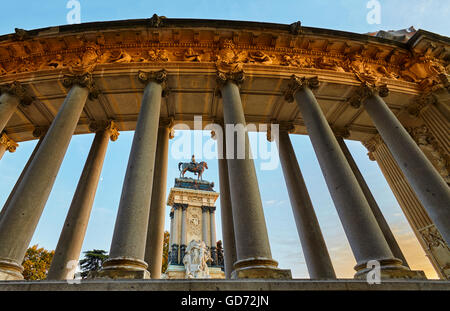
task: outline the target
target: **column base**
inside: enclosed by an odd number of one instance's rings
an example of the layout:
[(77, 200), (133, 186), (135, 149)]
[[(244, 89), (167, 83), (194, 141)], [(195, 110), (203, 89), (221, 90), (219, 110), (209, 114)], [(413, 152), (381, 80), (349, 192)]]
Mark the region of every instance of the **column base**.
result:
[(1, 281), (8, 280), (23, 280), (24, 278), (22, 274), (23, 270), (23, 267), (15, 262), (11, 260), (7, 259), (0, 259), (0, 279)]
[(278, 264), (275, 260), (268, 258), (262, 258), (250, 258), (243, 260), (237, 261), (234, 265), (234, 269), (231, 274), (231, 279), (292, 279), (291, 270), (285, 269), (281, 269), (277, 268)]
[(94, 272), (89, 274), (88, 278), (92, 278), (123, 279), (150, 279), (150, 273), (147, 269), (148, 265), (143, 261), (138, 259), (121, 257), (117, 258), (109, 259), (104, 262), (100, 271)]
[[(402, 261), (396, 258), (392, 259), (378, 260), (380, 264), (380, 280), (397, 279), (427, 279), (424, 272), (419, 270), (411, 270), (407, 267), (402, 265)], [(367, 267), (367, 264), (361, 264), (354, 267), (357, 272), (354, 277), (356, 279), (366, 279), (369, 272), (375, 270), (375, 267)]]

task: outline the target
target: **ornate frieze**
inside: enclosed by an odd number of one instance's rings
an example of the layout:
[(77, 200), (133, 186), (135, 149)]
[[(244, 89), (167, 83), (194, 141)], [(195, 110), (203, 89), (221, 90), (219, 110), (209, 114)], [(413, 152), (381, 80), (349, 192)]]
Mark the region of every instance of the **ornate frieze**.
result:
[(0, 94), (5, 93), (16, 96), (20, 99), (21, 104), (26, 106), (31, 104), (34, 100), (35, 98), (29, 94), (25, 88), (20, 82), (16, 81), (13, 82), (13, 83), (0, 86)]
[(4, 133), (3, 132), (0, 136), (0, 145), (2, 145), (6, 148), (5, 149), (12, 153), (15, 152), (18, 145), (15, 141), (10, 138)]
[(294, 96), (297, 91), (305, 87), (307, 87), (311, 89), (316, 89), (319, 85), (319, 81), (317, 76), (313, 77), (300, 77), (296, 75), (292, 75), (288, 87), (287, 91), (285, 93), (285, 100), (289, 102), (293, 102), (294, 100)]

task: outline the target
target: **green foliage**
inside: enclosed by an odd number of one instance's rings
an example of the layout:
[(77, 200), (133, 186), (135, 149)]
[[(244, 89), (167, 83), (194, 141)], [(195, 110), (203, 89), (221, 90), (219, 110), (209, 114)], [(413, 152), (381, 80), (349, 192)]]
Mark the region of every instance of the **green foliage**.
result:
[(94, 250), (84, 252), (84, 258), (78, 263), (80, 263), (80, 267), (82, 271), (81, 276), (83, 279), (86, 278), (91, 271), (99, 271), (104, 261), (109, 257), (106, 251), (94, 249)]
[(166, 269), (167, 271), (168, 263), (168, 254), (170, 246), (169, 244), (170, 238), (170, 233), (167, 231), (165, 231), (164, 234), (163, 250), (162, 269), (162, 273), (165, 273)]

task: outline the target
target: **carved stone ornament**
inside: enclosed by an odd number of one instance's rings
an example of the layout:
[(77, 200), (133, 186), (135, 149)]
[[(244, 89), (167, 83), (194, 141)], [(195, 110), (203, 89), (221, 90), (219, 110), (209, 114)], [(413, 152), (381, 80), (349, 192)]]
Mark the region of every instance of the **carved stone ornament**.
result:
[(301, 23), (302, 22), (298, 21), (296, 22), (295, 22), (291, 24), (290, 25), (290, 33), (294, 35), (298, 35), (300, 34), (302, 29)]
[(110, 136), (110, 140), (115, 142), (118, 138), (120, 134), (118, 129), (114, 121), (112, 120), (108, 120), (110, 121), (95, 121), (90, 123), (89, 125), (89, 129), (90, 131), (95, 133), (101, 131), (108, 131)]
[(378, 94), (380, 97), (384, 97), (388, 96), (389, 92), (389, 90), (385, 84), (383, 85), (376, 86), (363, 82), (356, 90), (352, 96), (347, 100), (347, 103), (351, 106), (357, 109), (361, 106), (361, 103), (365, 101), (368, 98), (374, 95), (374, 94)]
[(158, 14), (153, 14), (153, 15), (149, 20), (149, 26), (155, 28), (161, 27), (163, 24), (163, 20), (167, 17), (161, 16), (156, 15)]
[(306, 87), (313, 89), (317, 88), (319, 85), (319, 81), (317, 76), (311, 77), (300, 77), (296, 75), (292, 75), (288, 87), (287, 91), (285, 93), (285, 100), (289, 102), (293, 102), (294, 100), (294, 96), (297, 91)]
[(224, 86), (227, 82), (232, 82), (239, 86), (244, 82), (245, 78), (244, 70), (243, 72), (242, 70), (238, 72), (227, 72), (217, 71), (217, 82), (220, 87)]
[(21, 104), (27, 106), (31, 104), (35, 99), (33, 96), (29, 95), (29, 94), (21, 83), (17, 81), (14, 81), (13, 83), (1, 86), (0, 87), (0, 94), (3, 93), (7, 93), (11, 95), (15, 96), (19, 98)]
[(99, 97), (100, 91), (96, 88), (94, 80), (92, 75), (88, 73), (84, 73), (86, 74), (78, 75), (64, 75), (62, 81), (63, 86), (67, 88), (71, 88), (72, 86), (77, 85), (84, 88), (87, 88), (89, 92), (89, 98), (91, 99), (95, 99)]
[(7, 136), (4, 132), (0, 136), (0, 145), (1, 145), (5, 146), (6, 150), (7, 150), (12, 153), (16, 151), (16, 149), (18, 146), (18, 144)]
[(375, 153), (378, 146), (384, 142), (379, 134), (377, 134), (369, 140), (365, 142), (363, 142), (363, 145), (367, 148), (368, 152), (368, 156), (371, 161), (376, 161), (374, 154)]
[(422, 237), (426, 244), (429, 250), (430, 249), (431, 250), (435, 248), (440, 247), (446, 248), (450, 251), (449, 247), (448, 246), (439, 232), (434, 226), (430, 226), (421, 230), (420, 231)]
[(410, 105), (407, 109), (408, 113), (413, 116), (418, 117), (421, 112), (426, 108), (437, 103), (437, 100), (434, 94), (430, 92), (430, 93), (423, 94), (415, 99), (413, 101), (412, 105)]
[(209, 269), (207, 263), (212, 260), (206, 245), (204, 241), (198, 240), (192, 240), (187, 246), (183, 260), (183, 262), (185, 269), (185, 278), (188, 279), (210, 278)]
[(145, 84), (146, 84), (152, 81), (157, 83), (162, 85), (162, 96), (164, 97), (168, 95), (169, 94), (169, 90), (167, 84), (167, 72), (164, 68), (162, 70), (150, 72), (141, 71), (138, 71), (138, 77), (139, 81)]

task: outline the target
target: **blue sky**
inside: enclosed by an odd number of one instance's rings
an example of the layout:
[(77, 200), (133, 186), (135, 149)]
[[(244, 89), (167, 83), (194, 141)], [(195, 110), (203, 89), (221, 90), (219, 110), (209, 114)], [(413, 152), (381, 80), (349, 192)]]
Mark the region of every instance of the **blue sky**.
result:
[[(304, 26), (334, 29), (359, 33), (380, 30), (400, 29), (412, 26), (445, 35), (450, 35), (449, 1), (381, 0), (381, 24), (368, 24), (365, 17), (369, 11), (366, 0), (297, 1), (234, 1), (123, 1), (111, 0), (105, 1), (81, 0), (81, 22), (142, 18), (150, 18), (154, 13), (174, 18), (194, 18), (262, 21), (288, 24), (300, 20)], [(276, 170), (260, 171), (260, 160), (255, 160), (260, 188), (273, 256), (283, 268), (290, 268), (295, 278), (308, 277), (280, 165)], [(352, 278), (355, 262), (327, 188), (308, 137), (299, 135), (290, 135), (328, 247), (338, 276)], [(117, 142), (110, 143), (82, 251), (95, 248), (109, 250), (132, 138), (134, 132), (122, 132)], [(32, 241), (48, 249), (54, 249), (93, 138), (93, 134), (74, 136), (70, 145), (51, 194)], [(368, 159), (366, 150), (359, 142), (347, 141), (347, 144), (376, 198), (413, 269), (423, 269), (429, 277), (437, 277), (417, 241), (376, 163)], [(67, 0), (29, 1), (18, 0), (2, 3), (3, 16), (0, 20), (0, 34), (12, 33), (17, 28), (31, 29), (66, 24)], [(14, 154), (7, 153), (0, 162), (0, 205), (2, 206), (33, 149), (35, 141), (22, 143)], [(178, 174), (176, 165), (180, 160), (169, 157), (168, 192)], [(204, 178), (215, 182), (218, 191), (217, 160), (208, 160), (209, 169)], [(216, 217), (218, 239), (221, 239), (220, 211)], [(185, 162), (190, 159), (190, 154), (186, 154)], [(170, 226), (166, 216), (166, 230)], [(170, 149), (177, 137), (170, 142)], [(258, 137), (251, 135), (252, 141)]]

